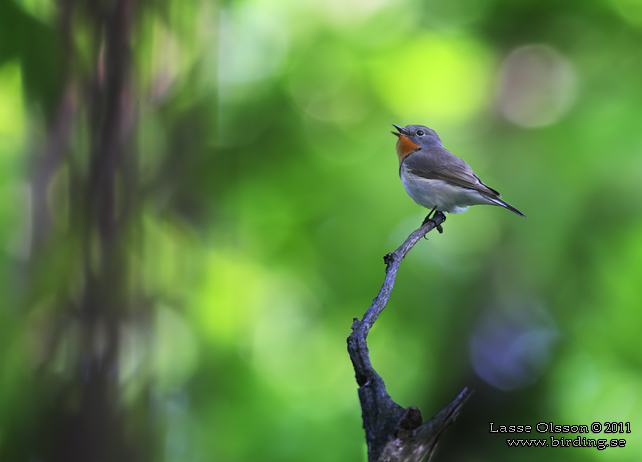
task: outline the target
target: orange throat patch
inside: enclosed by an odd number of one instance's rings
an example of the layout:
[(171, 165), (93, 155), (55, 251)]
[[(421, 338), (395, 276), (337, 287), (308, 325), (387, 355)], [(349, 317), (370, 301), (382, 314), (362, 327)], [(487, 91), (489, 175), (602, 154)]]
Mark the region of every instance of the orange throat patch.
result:
[(406, 156), (407, 156), (411, 153), (421, 147), (412, 141), (406, 136), (402, 134), (398, 134), (398, 140), (396, 145), (396, 149), (398, 156), (400, 164)]

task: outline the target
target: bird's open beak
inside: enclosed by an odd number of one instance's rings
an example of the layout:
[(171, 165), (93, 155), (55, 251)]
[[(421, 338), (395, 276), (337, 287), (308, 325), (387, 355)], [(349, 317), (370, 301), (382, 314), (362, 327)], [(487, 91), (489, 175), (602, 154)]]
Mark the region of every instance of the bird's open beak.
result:
[(409, 134), (404, 128), (399, 126), (395, 124), (391, 124), (398, 130), (399, 133), (393, 132), (391, 132), (392, 134), (397, 136), (398, 137), (402, 134), (408, 136)]

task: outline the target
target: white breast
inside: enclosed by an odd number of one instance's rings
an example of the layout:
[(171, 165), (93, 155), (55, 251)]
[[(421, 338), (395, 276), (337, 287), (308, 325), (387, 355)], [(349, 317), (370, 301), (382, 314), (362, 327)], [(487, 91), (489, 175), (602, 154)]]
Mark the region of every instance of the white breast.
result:
[(436, 207), (438, 211), (442, 211), (452, 213), (459, 213), (465, 211), (468, 206), (484, 204), (495, 205), (492, 201), (484, 197), (478, 192), (474, 190), (451, 185), (441, 180), (433, 179), (427, 179), (410, 173), (402, 163), (400, 175), (403, 186), (410, 197), (418, 204), (429, 209)]

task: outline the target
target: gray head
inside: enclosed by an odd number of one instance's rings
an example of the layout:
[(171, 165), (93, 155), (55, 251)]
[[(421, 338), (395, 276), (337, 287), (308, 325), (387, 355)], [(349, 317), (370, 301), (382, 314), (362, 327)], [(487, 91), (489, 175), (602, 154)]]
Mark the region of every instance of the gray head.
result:
[[(400, 142), (404, 138), (421, 148), (441, 147), (443, 143), (435, 131), (425, 126), (419, 125), (409, 125), (405, 127), (401, 127), (394, 124), (392, 125), (397, 129), (399, 133), (391, 132), (400, 138)], [(406, 141), (401, 144), (408, 145), (408, 149), (410, 148), (411, 144)]]

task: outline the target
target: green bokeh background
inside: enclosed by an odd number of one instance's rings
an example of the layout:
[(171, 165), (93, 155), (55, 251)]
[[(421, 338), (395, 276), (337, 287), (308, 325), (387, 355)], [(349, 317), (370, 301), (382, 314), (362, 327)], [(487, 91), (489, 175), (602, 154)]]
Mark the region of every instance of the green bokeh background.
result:
[[(448, 216), (443, 236), (432, 233), (404, 260), (392, 298), (369, 337), (372, 360), (393, 398), (403, 406), (417, 405), (428, 419), (466, 386), (477, 389), (441, 442), (434, 460), (483, 461), (642, 461), (642, 59), (642, 2), (638, 0), (535, 1), (493, 0), (420, 1), (416, 0), (254, 0), (221, 2), (203, 1), (161, 1), (138, 4), (132, 24), (132, 119), (127, 156), (136, 157), (142, 194), (135, 212), (135, 238), (127, 238), (131, 293), (145, 294), (145, 303), (132, 301), (130, 315), (119, 320), (118, 405), (127, 433), (153, 461), (360, 461), (367, 457), (355, 379), (345, 345), (353, 318), (363, 315), (384, 279), (383, 255), (395, 249), (421, 222), (426, 213), (406, 195), (399, 180), (391, 124), (425, 124), (436, 130), (449, 150), (465, 159), (482, 179), (528, 216), (525, 220), (497, 207), (475, 207), (464, 214)], [(54, 460), (38, 442), (48, 431), (41, 424), (61, 388), (83, 384), (76, 367), (84, 353), (78, 347), (72, 306), (58, 301), (74, 299), (80, 261), (68, 193), (74, 176), (83, 170), (89, 126), (82, 114), (86, 96), (77, 83), (97, 62), (91, 48), (92, 24), (79, 15), (70, 31), (77, 61), (66, 74), (57, 3), (49, 0), (3, 0), (0, 11), (0, 285), (0, 460)], [(508, 448), (503, 435), (489, 434), (489, 424), (631, 422), (625, 448)], [(43, 185), (36, 173), (45, 158), (58, 103), (67, 96), (76, 109), (65, 157)], [(44, 187), (53, 223), (46, 231), (34, 229), (33, 190)], [(45, 233), (44, 245), (33, 246), (34, 236)], [(551, 434), (532, 434), (528, 438), (550, 438)]]

